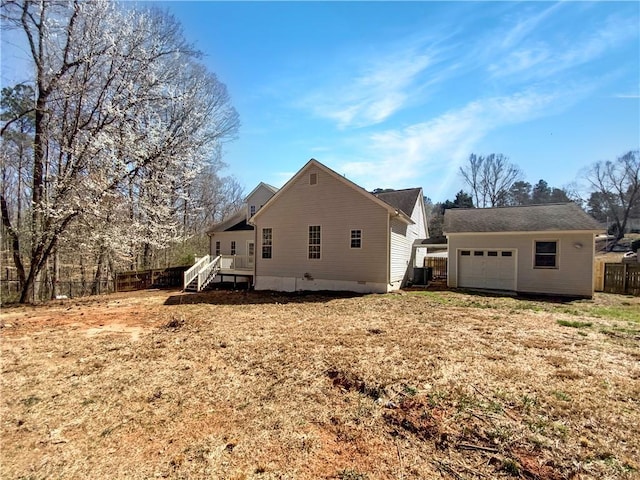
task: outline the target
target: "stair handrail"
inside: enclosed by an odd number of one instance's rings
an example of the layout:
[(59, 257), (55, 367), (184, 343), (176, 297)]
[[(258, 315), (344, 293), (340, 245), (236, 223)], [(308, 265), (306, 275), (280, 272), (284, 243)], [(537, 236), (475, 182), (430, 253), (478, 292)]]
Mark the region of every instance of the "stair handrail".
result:
[(221, 256), (219, 255), (206, 265), (200, 269), (198, 273), (197, 290), (199, 292), (206, 286), (208, 282), (213, 276), (212, 274), (217, 272), (220, 268), (220, 262)]
[(207, 254), (194, 263), (195, 264), (186, 271), (184, 272), (183, 285), (183, 289), (186, 289), (189, 284), (197, 277), (202, 265), (211, 261), (211, 256)]

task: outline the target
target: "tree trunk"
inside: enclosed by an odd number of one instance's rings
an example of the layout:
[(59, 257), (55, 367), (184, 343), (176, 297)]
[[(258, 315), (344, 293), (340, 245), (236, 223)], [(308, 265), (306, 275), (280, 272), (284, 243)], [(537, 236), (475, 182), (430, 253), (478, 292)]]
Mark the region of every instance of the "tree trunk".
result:
[(60, 295), (59, 290), (60, 273), (59, 254), (57, 247), (53, 255), (53, 266), (52, 285), (51, 298), (54, 299), (59, 295)]
[(106, 250), (102, 245), (100, 249), (93, 283), (91, 291), (91, 295), (96, 295), (100, 293), (100, 284), (102, 276), (104, 261)]

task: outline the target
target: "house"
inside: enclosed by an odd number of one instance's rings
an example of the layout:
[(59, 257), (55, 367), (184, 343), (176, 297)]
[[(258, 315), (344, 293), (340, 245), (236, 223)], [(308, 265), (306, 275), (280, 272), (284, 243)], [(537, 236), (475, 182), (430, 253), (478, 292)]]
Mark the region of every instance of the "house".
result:
[(593, 272), (595, 235), (602, 231), (598, 223), (574, 203), (476, 209), (448, 209), (445, 213), (443, 230), (448, 240), (448, 285), (452, 287), (509, 291), (523, 293), (561, 295), (589, 298), (593, 296)]
[(374, 195), (312, 158), (249, 220), (256, 228), (257, 258), (255, 264), (255, 289), (286, 291), (311, 290), (343, 290), (361, 292), (385, 292), (398, 289), (413, 274), (413, 264), (422, 260), (415, 258), (413, 245), (415, 240), (428, 237), (422, 189), (417, 188), (381, 193)]
[(249, 219), (279, 190), (275, 187), (262, 182), (252, 192), (247, 195), (244, 208), (228, 219), (213, 226), (208, 232), (210, 247), (210, 256), (204, 258), (202, 267), (220, 257), (218, 264), (209, 273), (211, 278), (206, 278), (197, 290), (202, 289), (209, 282), (222, 282), (230, 279), (236, 282), (253, 282), (255, 254), (255, 234), (253, 225), (249, 224)]
[(248, 195), (246, 210), (209, 230), (210, 253), (185, 274), (185, 285), (199, 290), (209, 282), (231, 277), (234, 281), (248, 280), (258, 290), (295, 291), (306, 290), (342, 290), (366, 293), (395, 291), (412, 278), (414, 265), (423, 266), (423, 255), (413, 246), (428, 236), (422, 188), (415, 188), (374, 194), (369, 192), (312, 158), (279, 190), (262, 183)]

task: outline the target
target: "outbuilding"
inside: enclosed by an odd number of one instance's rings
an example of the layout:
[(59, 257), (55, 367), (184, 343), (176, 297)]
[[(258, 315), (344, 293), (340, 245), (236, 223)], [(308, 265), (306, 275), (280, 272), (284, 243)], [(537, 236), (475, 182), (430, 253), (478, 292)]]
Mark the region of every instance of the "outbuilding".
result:
[(456, 288), (483, 289), (524, 293), (569, 296), (591, 298), (593, 294), (593, 273), (595, 242), (595, 235), (602, 232), (600, 225), (577, 205), (573, 203), (475, 209), (448, 209), (445, 213), (443, 230), (448, 240), (448, 286)]

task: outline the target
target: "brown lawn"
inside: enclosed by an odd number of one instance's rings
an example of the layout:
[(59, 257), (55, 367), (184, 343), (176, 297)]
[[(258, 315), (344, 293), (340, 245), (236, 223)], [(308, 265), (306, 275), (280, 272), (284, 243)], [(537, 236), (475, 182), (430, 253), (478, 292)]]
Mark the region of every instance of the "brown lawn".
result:
[(282, 295), (269, 293), (211, 292), (195, 295), (158, 290), (52, 303), (46, 306), (5, 308), (1, 315), (1, 478), (51, 478), (390, 479), (445, 478), (459, 479), (516, 477), (533, 479), (639, 478), (640, 465), (640, 298), (599, 294), (593, 301), (558, 302), (494, 297), (453, 292), (409, 292), (386, 295)]

